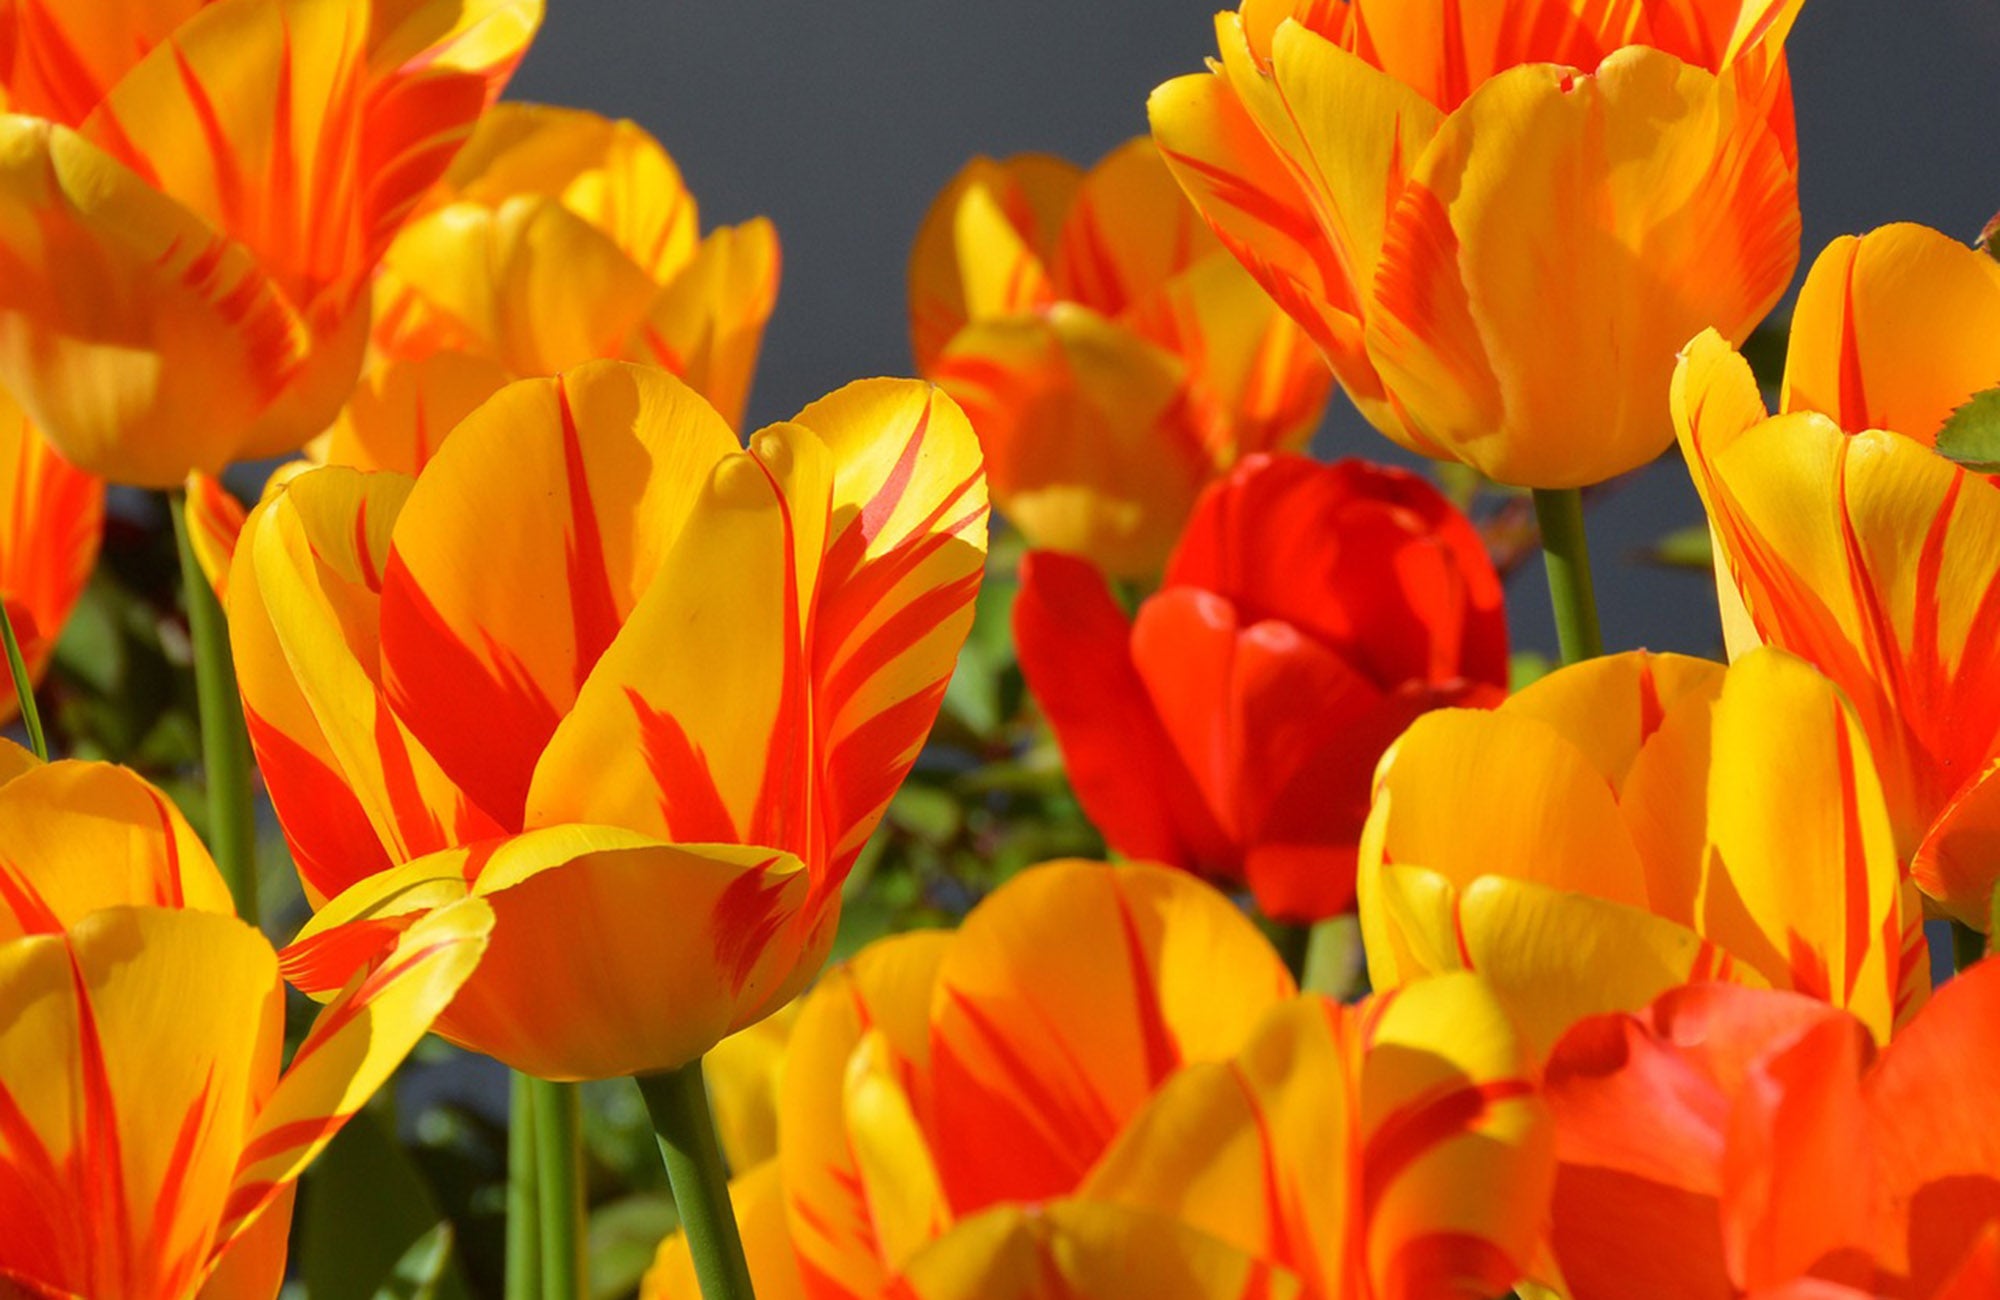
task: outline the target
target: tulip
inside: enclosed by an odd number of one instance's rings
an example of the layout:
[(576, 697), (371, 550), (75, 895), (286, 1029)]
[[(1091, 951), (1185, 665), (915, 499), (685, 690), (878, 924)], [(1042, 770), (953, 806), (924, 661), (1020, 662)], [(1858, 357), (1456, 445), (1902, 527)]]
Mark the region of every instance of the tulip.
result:
[(1540, 1051), (1585, 1015), (1638, 1009), (1670, 987), (1711, 979), (1798, 991), (1853, 1012), (1879, 1040), (1910, 1015), (1929, 990), (1920, 908), (1900, 879), (1882, 789), (1855, 713), (1827, 680), (1782, 651), (1763, 650), (1728, 667), (1673, 655), (1623, 654), (1556, 671), (1492, 711), (1442, 711), (1418, 720), (1384, 757), (1360, 854), (1360, 916), (1373, 986), (1381, 990), (1461, 967), (1484, 974), (1507, 1000)]
[(326, 427), (353, 387), (369, 326), (368, 281), (385, 249), (513, 69), (540, 19), (540, 0), (431, 0), (394, 4), (357, 0), (216, 0), (212, 4), (142, 5), (19, 18), (0, 83), (10, 113), (0, 117), (0, 379), (54, 444), (79, 467), (119, 482), (164, 487), (231, 461), (287, 453)]
[(1557, 1046), (1547, 1069), (1548, 1102), (1557, 1122), (1558, 1165), (1552, 1246), (1573, 1300), (1665, 1298), (1730, 1300), (1747, 1295), (1854, 1300), (1974, 1300), (2000, 1282), (2000, 1145), (1990, 1121), (1993, 1070), (2000, 1067), (2000, 963), (1986, 962), (1954, 979), (1879, 1053), (1865, 1027), (1838, 1009), (1787, 993), (1710, 985), (1671, 990), (1638, 1014), (1608, 1014), (1579, 1023)]
[(1578, 0), (1494, 0), (1465, 13), (1457, 0), (1248, 0), (1215, 20), (1221, 59), (1155, 89), (1148, 110), (1160, 152), (1219, 238), (1314, 339), (1355, 404), (1388, 437), (1421, 455), (1463, 462), (1504, 483), (1556, 491), (1591, 484), (1647, 463), (1673, 440), (1665, 402), (1674, 352), (1692, 332), (1710, 324), (1740, 342), (1783, 293), (1799, 257), (1796, 150), (1782, 44), (1802, 0), (1694, 0), (1693, 4), (1586, 4)]
[(1302, 332), (1272, 305), (1195, 218), (1150, 144), (1142, 138), (1115, 150), (1087, 173), (1044, 154), (975, 160), (957, 175), (933, 204), (912, 250), (909, 287), (913, 344), (919, 368), (960, 401), (981, 436), (997, 503), (1034, 546), (1085, 557), (1116, 576), (1156, 576), (1202, 486), (1251, 453), (1300, 447), (1318, 422), (1330, 385)]
[(1265, 914), (1286, 922), (1309, 922), (1352, 909), (1356, 842), (1367, 811), (1369, 774), (1388, 743), (1425, 710), (1448, 705), (1490, 706), (1504, 697), (1508, 657), (1501, 587), (1476, 531), (1435, 490), (1410, 473), (1351, 461), (1328, 467), (1295, 457), (1253, 457), (1205, 493), (1168, 565), (1164, 585), (1129, 625), (1100, 577), (1080, 560), (1038, 551), (1026, 560), (1014, 618), (1021, 666), (1062, 747), (1069, 776), (1086, 810), (1117, 851), (1251, 888)]
[(288, 971), (309, 992), (338, 987), (355, 957), (433, 908), (470, 895), (489, 899), (498, 917), (489, 958), (438, 1024), (440, 1034), (543, 1078), (563, 1080), (673, 1070), (786, 1002), (815, 972), (834, 933), (841, 881), (923, 743), (968, 625), (984, 558), (985, 492), (974, 437), (951, 402), (926, 385), (885, 379), (852, 385), (752, 437), (748, 451), (700, 396), (659, 369), (596, 361), (557, 378), (515, 382), (456, 429), (417, 478), (331, 467), (299, 474), (249, 516), (229, 583), (230, 623), (253, 745), (316, 915), (288, 955)]
[[(752, 1271), (785, 1294), (817, 1297), (1218, 1295), (1411, 1296), (1501, 1293), (1521, 1277), (1544, 1231), (1552, 1136), (1525, 1044), (1497, 998), (1470, 975), (1448, 976), (1356, 1007), (1296, 996), (1278, 959), (1225, 900), (1181, 872), (1072, 862), (1031, 869), (974, 909), (959, 934), (917, 933), (881, 940), (832, 973), (804, 1000), (780, 1077), (778, 1159), (739, 1178)], [(693, 1295), (671, 1240), (646, 1293), (650, 1300)]]
[[(0, 598), (20, 644), (30, 681), (38, 683), (46, 671), (62, 629), (93, 571), (102, 533), (105, 488), (101, 480), (77, 470), (53, 450), (15, 404), (0, 391), (0, 563)], [(17, 706), (10, 676), (0, 661), (0, 721), (13, 716)]]
[(0, 1290), (107, 1300), (270, 1297), (282, 1281), (293, 1188), (301, 1172), (403, 1059), (479, 958), (491, 919), (482, 904), (469, 904), (432, 914), (355, 975), (325, 1009), (282, 1071), (283, 991), (277, 956), (262, 935), (233, 916), (228, 890), (196, 838), (164, 795), (124, 769), (85, 763), (42, 764), (8, 745), (0, 755), (0, 833), (9, 847), (0, 879), (0, 1192)]
[(1720, 338), (1707, 333), (1690, 343), (1675, 377), (1673, 410), (1684, 452), (1709, 511), (1732, 653), (1765, 642), (1799, 654), (1836, 682), (1855, 706), (1884, 779), (1898, 853), (1936, 909), (1983, 931), (2000, 865), (2000, 670), (1990, 653), (2000, 575), (2000, 487), (1932, 450), (1939, 430), (1953, 409), (2000, 382), (2000, 264), (1923, 226), (1899, 225), (1833, 243), (1814, 264), (1798, 301), (1778, 414), (1768, 415), (1748, 365)]

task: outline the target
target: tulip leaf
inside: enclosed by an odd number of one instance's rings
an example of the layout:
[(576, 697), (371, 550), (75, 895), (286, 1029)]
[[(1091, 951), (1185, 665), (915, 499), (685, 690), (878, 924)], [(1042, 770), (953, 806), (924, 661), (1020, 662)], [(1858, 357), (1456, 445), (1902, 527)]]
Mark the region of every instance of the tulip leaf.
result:
[(1684, 527), (1667, 534), (1640, 552), (1636, 558), (1645, 563), (1664, 568), (1695, 570), (1706, 573), (1713, 569), (1712, 539), (1709, 524), (1703, 522)]
[(348, 1123), (308, 1173), (301, 1223), (300, 1269), (312, 1300), (368, 1300), (372, 1297), (430, 1296), (438, 1300), (462, 1300), (468, 1293), (453, 1251), (447, 1243), (427, 1290), (403, 1280), (406, 1265), (413, 1269), (431, 1257), (424, 1248), (433, 1241), (444, 1217), (421, 1173), (396, 1141), (387, 1122), (372, 1110), (363, 1110)]
[(2000, 387), (1976, 393), (1950, 415), (1937, 435), (1936, 448), (1940, 454), (1972, 472), (1983, 474), (2000, 473)]
[(373, 1300), (437, 1300), (453, 1259), (455, 1238), (450, 1222), (440, 1222), (420, 1237), (404, 1252), (385, 1284), (376, 1290)]
[(650, 1192), (632, 1194), (593, 1210), (589, 1217), (587, 1245), (591, 1294), (599, 1300), (610, 1300), (635, 1293), (653, 1262), (662, 1239), (675, 1229), (677, 1221), (670, 1198), (662, 1193)]

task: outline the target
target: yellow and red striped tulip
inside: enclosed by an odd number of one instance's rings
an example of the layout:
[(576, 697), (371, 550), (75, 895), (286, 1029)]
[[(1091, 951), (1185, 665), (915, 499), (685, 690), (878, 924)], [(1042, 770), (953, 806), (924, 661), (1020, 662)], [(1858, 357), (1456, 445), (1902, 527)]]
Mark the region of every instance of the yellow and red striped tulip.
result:
[(386, 253), (377, 287), (372, 364), (331, 430), (324, 458), (331, 463), (417, 474), (450, 428), (510, 379), (552, 375), (594, 359), (622, 358), (662, 365), (703, 395), (732, 428), (740, 427), (765, 324), (775, 303), (779, 272), (778, 236), (763, 217), (699, 236), (697, 204), (668, 153), (637, 124), (574, 109), (507, 102), (484, 117), (421, 213), (403, 229)]
[(1297, 448), (1317, 424), (1331, 385), (1307, 340), (1203, 229), (1148, 142), (1140, 138), (1117, 149), (1088, 172), (1046, 155), (974, 160), (936, 199), (912, 248), (909, 291), (913, 345), (919, 368), (946, 388), (967, 411), (986, 451), (996, 503), (1036, 547), (1084, 556), (1115, 576), (1157, 575), (1201, 487), (1250, 453)]
[(1671, 986), (1716, 978), (1799, 991), (1852, 1011), (1881, 1040), (1929, 991), (1920, 907), (1899, 873), (1886, 805), (1859, 721), (1833, 685), (1784, 651), (1762, 650), (1731, 665), (1634, 651), (1555, 672), (1493, 711), (1445, 711), (1420, 718), (1384, 757), (1361, 850), (1360, 913), (1374, 987), (1393, 988), (1438, 971), (1467, 968), (1483, 973), (1507, 999), (1541, 1051), (1584, 1015), (1637, 1009)]
[[(1544, 1234), (1553, 1140), (1526, 1043), (1495, 994), (1472, 975), (1454, 974), (1351, 1007), (1295, 995), (1282, 966), (1235, 909), (1207, 886), (1163, 868), (1070, 862), (1027, 871), (974, 910), (961, 932), (901, 934), (870, 946), (806, 997), (780, 1075), (778, 1159), (739, 1178), (752, 1271), (784, 1294), (831, 1298), (887, 1296), (1113, 1296), (1140, 1293), (1129, 1270), (1158, 1268), (1143, 1294), (1413, 1297), (1500, 1293), (1521, 1277)], [(693, 1296), (683, 1245), (668, 1241), (646, 1295), (655, 1300)]]
[(1637, 1015), (1613, 1014), (1581, 1022), (1554, 1050), (1546, 1081), (1559, 1141), (1551, 1245), (1573, 1300), (1733, 1300), (1745, 1296), (1830, 1300), (1969, 1300), (1993, 1295), (2000, 1278), (2000, 1143), (1989, 1120), (1995, 1071), (2000, 1069), (2000, 963), (1989, 960), (1956, 977), (1879, 1053), (1862, 1024), (1837, 1009), (1786, 993), (1712, 985), (1672, 990)]
[[(54, 451), (12, 400), (0, 390), (0, 510), (4, 510), (4, 524), (0, 526), (0, 597), (19, 641), (31, 683), (39, 682), (48, 666), (58, 637), (92, 573), (101, 541), (105, 492), (103, 481), (76, 469)], [(10, 674), (0, 661), (0, 721), (12, 717), (18, 708)]]
[(748, 451), (700, 395), (659, 369), (596, 361), (559, 377), (515, 382), (456, 429), (417, 479), (332, 466), (298, 475), (249, 516), (229, 582), (229, 621), (252, 741), (310, 899), (325, 906), (302, 935), (289, 969), (310, 989), (337, 986), (353, 956), (433, 906), (467, 894), (489, 898), (499, 916), (491, 952), (438, 1031), (544, 1078), (602, 1077), (674, 1068), (784, 1003), (816, 971), (834, 931), (841, 881), (923, 743), (967, 628), (984, 561), (986, 499), (975, 437), (949, 398), (913, 380), (855, 383), (751, 437)]
[(393, 236), (443, 170), (519, 59), (541, 17), (541, 0), (195, 0), (105, 8), (23, 0), (9, 17), (11, 37), (0, 83), (9, 115), (0, 116), (0, 379), (43, 431), (75, 464), (117, 482), (172, 487), (193, 470), (216, 471), (231, 460), (289, 452), (323, 429), (348, 397), (369, 330), (369, 278)]
[(9, 848), (0, 872), (0, 1224), (0, 1292), (116, 1300), (263, 1300), (282, 1281), (293, 1186), (305, 1167), (398, 1065), (479, 959), (492, 916), (477, 902), (438, 912), (352, 975), (282, 1070), (283, 992), (278, 956), (259, 932), (235, 918), (228, 891), (205, 851), (164, 795), (121, 767), (82, 763), (40, 764), (10, 745), (0, 755), (0, 836)]
[(1984, 930), (2000, 863), (2000, 673), (1990, 651), (2000, 620), (2000, 486), (1932, 450), (1945, 417), (1978, 391), (2000, 386), (2000, 263), (1923, 226), (1898, 225), (1835, 241), (1817, 260), (1798, 299), (1778, 414), (1768, 415), (1748, 365), (1721, 338), (1707, 333), (1690, 343), (1676, 376), (1673, 408), (1684, 452), (1710, 513), (1732, 653), (1764, 641), (1802, 656), (1838, 683), (1857, 709), (1882, 774), (1898, 851), (1925, 895), (1943, 912)]
[(1710, 324), (1740, 341), (1783, 293), (1799, 256), (1796, 148), (1782, 43), (1803, 0), (1699, 0), (1669, 5), (1637, 0), (1498, 0), (1467, 8), (1455, 0), (1250, 0), (1216, 18), (1220, 60), (1155, 89), (1148, 109), (1161, 153), (1222, 241), (1312, 336), (1356, 405), (1387, 436), (1422, 455), (1463, 462), (1502, 482), (1537, 488), (1581, 487), (1645, 464), (1673, 441), (1665, 403), (1675, 352), (1691, 333)]

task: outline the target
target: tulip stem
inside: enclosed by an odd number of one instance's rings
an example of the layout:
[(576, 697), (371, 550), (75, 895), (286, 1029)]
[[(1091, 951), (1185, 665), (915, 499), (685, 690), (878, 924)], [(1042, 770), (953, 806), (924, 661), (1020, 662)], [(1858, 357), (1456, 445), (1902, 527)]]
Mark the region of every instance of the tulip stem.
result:
[(1322, 995), (1344, 1001), (1355, 995), (1361, 968), (1361, 944), (1357, 919), (1351, 915), (1328, 917), (1314, 924), (1309, 931), (1302, 966), (1300, 985), (1303, 992)]
[(536, 1151), (535, 1174), (540, 1227), (540, 1300), (579, 1300), (586, 1292), (582, 1246), (584, 1212), (581, 1183), (580, 1114), (575, 1086), (525, 1076), (523, 1082), (533, 1111), (532, 1140)]
[(1987, 936), (1970, 926), (1955, 920), (1950, 923), (1955, 972), (1961, 973), (1987, 955)]
[(1533, 489), (1533, 498), (1541, 535), (1548, 581), (1563, 663), (1572, 664), (1604, 653), (1592, 581), (1580, 489)]
[(209, 811), (208, 832), (210, 851), (233, 897), (239, 915), (253, 926), (259, 924), (255, 851), (255, 825), (251, 786), (252, 761), (224, 614), (193, 548), (187, 524), (185, 490), (176, 489), (168, 495), (183, 577), (183, 596), (192, 644)]
[(651, 1116), (702, 1296), (707, 1300), (747, 1300), (754, 1295), (728, 1187), (727, 1177), (708, 1103), (699, 1057), (675, 1071), (636, 1077)]
[(541, 1286), (541, 1227), (534, 1119), (535, 1111), (531, 1077), (515, 1072), (511, 1080), (506, 1205), (505, 1300), (535, 1300)]
[(30, 748), (37, 758), (45, 762), (49, 759), (49, 750), (26, 665), (10, 615), (0, 603), (0, 636), (4, 636), (6, 662), (12, 679), (18, 708), (30, 742)]

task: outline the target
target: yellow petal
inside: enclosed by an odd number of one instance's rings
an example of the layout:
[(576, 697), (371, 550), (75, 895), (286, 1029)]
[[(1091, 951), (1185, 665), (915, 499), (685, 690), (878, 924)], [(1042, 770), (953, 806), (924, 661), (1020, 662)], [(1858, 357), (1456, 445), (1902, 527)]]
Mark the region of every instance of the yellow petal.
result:
[(233, 900), (205, 848), (168, 798), (129, 769), (108, 764), (68, 761), (37, 766), (0, 785), (0, 842), (7, 846), (0, 860), (0, 941), (23, 934), (59, 933), (98, 909), (116, 906), (154, 906), (233, 914)]
[[(59, 456), (12, 398), (0, 391), (0, 595), (4, 595), (31, 681), (44, 675), (66, 621), (95, 568), (103, 528), (105, 485), (99, 478), (81, 472)], [(0, 696), (0, 718), (11, 717), (15, 706)], [(11, 695), (11, 674), (0, 673), (0, 692)]]
[(1666, 399), (1676, 350), (1704, 325), (1740, 340), (1779, 296), (1797, 260), (1798, 228), (1795, 179), (1767, 122), (1738, 103), (1736, 84), (1644, 47), (1615, 52), (1590, 76), (1547, 65), (1519, 66), (1488, 81), (1451, 115), (1421, 158), (1391, 220), (1368, 311), (1368, 348), (1387, 388), (1415, 430), (1503, 483), (1550, 488), (1594, 483), (1653, 459), (1672, 439)]
[(1847, 430), (1889, 429), (1930, 444), (1951, 411), (1978, 392), (2000, 384), (2000, 265), (1984, 253), (1926, 227), (1904, 223), (1834, 240), (1813, 263), (1794, 309), (1780, 404), (1783, 411), (1820, 411)]
[[(792, 1251), (781, 1182), (776, 1161), (766, 1161), (731, 1180), (729, 1188), (754, 1291), (765, 1300), (805, 1300), (807, 1293)], [(685, 1235), (678, 1230), (663, 1241), (639, 1288), (640, 1300), (700, 1300), (700, 1291)]]
[(1685, 656), (1641, 651), (1595, 658), (1571, 668), (1545, 676), (1508, 699), (1502, 707), (1509, 713), (1539, 719), (1581, 751), (1617, 794), (1621, 793), (1636, 758), (1669, 713), (1694, 701), (1712, 700), (1722, 691), (1726, 668), (1721, 664)]
[(625, 349), (625, 356), (666, 367), (703, 395), (732, 427), (741, 428), (765, 328), (776, 301), (781, 266), (777, 231), (767, 219), (758, 218), (737, 226), (723, 227), (710, 233), (665, 287)]
[(1023, 307), (1041, 306), (1048, 298), (1047, 266), (1053, 261), (1059, 231), (1083, 174), (1074, 164), (1046, 154), (1022, 154), (1003, 161), (979, 156), (960, 170), (933, 201), (912, 245), (908, 274), (912, 344), (919, 372), (930, 375), (939, 352), (967, 322), (1012, 304)]
[(1091, 168), (1077, 188), (1062, 225), (1051, 271), (1051, 288), (1056, 297), (1114, 317), (1219, 247), (1168, 171), (1151, 140), (1141, 137), (1118, 147)]
[(82, 121), (134, 62), (204, 6), (205, 0), (156, 0), (112, 6), (69, 6), (58, 0), (19, 0), (7, 17), (11, 38), (5, 80), (5, 96), (9, 110), (73, 126)]
[(283, 1003), (274, 954), (262, 936), (233, 916), (143, 907), (95, 911), (66, 934), (22, 939), (0, 946), (0, 1091), (9, 1120), (0, 1136), (0, 1215), (10, 1227), (0, 1238), (0, 1276), (19, 1277), (59, 1295), (191, 1296), (208, 1272), (243, 1137), (278, 1071)]
[(377, 961), (356, 974), (319, 1014), (248, 1132), (231, 1187), (229, 1210), (217, 1241), (224, 1243), (250, 1228), (348, 1120), (389, 1079), (478, 965), (495, 922), (493, 910), (479, 900), (466, 900), (431, 913), (409, 927)]
[(510, 377), (498, 362), (461, 352), (439, 351), (414, 359), (391, 358), (365, 372), (330, 430), (325, 462), (370, 471), (388, 471), (413, 477), (426, 466), (444, 437), (488, 398), (504, 387)]
[(704, 1058), (704, 1075), (724, 1156), (731, 1170), (744, 1171), (774, 1158), (777, 1152), (777, 1081), (800, 1004), (795, 1001), (769, 1017), (723, 1039)]

